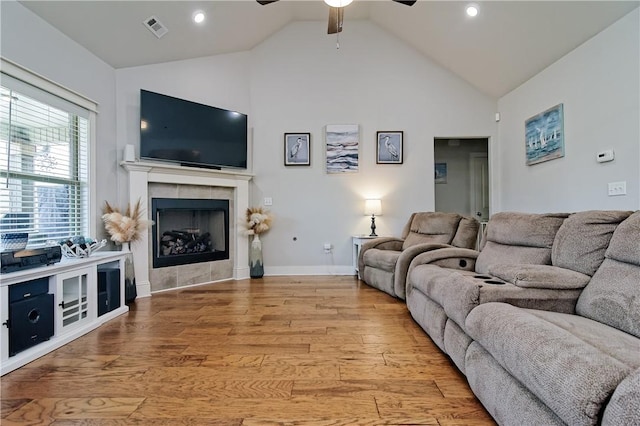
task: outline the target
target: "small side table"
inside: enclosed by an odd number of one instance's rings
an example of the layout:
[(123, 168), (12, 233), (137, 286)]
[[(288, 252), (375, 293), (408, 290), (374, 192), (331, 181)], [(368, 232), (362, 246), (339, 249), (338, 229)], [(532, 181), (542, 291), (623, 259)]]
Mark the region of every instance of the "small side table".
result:
[(358, 235), (352, 236), (353, 246), (353, 265), (356, 275), (360, 278), (358, 267), (358, 260), (361, 246), (366, 242), (373, 239), (380, 238), (378, 235), (374, 237), (366, 235)]

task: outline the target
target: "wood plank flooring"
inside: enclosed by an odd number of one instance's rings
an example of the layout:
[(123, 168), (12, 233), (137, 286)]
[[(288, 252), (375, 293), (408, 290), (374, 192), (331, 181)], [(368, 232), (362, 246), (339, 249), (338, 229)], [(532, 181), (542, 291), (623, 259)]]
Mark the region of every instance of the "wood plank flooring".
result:
[(468, 387), (465, 379), (415, 323), (403, 303), (367, 286), (352, 277), (271, 277), (262, 279), (225, 282), (168, 292), (135, 301), (130, 312), (65, 346), (1, 378), (1, 425), (218, 425), (304, 425), (325, 426), (348, 425), (495, 425)]

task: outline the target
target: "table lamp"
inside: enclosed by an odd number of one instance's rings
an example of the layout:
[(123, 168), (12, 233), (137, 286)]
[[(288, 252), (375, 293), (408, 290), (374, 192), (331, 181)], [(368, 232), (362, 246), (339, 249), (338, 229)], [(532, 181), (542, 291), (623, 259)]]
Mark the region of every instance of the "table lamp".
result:
[(371, 234), (368, 236), (375, 237), (378, 235), (375, 232), (376, 227), (375, 222), (375, 215), (381, 215), (382, 211), (381, 206), (381, 199), (366, 199), (365, 202), (365, 215), (371, 215)]

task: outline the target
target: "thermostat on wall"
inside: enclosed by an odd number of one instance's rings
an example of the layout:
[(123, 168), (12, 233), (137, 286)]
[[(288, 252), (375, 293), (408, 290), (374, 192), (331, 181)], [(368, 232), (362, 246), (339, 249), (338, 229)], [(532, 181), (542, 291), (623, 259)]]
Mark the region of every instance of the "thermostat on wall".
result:
[(596, 158), (597, 162), (603, 163), (604, 162), (608, 162), (614, 160), (614, 151), (612, 150), (607, 150), (597, 153), (597, 154)]

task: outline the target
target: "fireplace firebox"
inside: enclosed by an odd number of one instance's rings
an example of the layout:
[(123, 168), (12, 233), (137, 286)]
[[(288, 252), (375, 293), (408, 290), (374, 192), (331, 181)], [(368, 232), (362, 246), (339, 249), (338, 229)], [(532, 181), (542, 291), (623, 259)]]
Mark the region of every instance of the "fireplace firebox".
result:
[(192, 199), (152, 198), (152, 211), (154, 222), (152, 229), (153, 267), (155, 268), (229, 259), (229, 200)]

